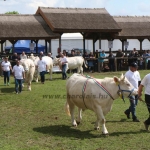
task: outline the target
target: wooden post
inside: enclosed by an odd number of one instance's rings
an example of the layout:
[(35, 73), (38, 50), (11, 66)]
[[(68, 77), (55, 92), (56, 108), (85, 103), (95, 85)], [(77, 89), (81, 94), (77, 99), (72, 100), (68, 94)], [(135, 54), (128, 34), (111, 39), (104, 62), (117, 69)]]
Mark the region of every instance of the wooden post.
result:
[(47, 40), (45, 40), (45, 52), (47, 55), (48, 50), (47, 52)]

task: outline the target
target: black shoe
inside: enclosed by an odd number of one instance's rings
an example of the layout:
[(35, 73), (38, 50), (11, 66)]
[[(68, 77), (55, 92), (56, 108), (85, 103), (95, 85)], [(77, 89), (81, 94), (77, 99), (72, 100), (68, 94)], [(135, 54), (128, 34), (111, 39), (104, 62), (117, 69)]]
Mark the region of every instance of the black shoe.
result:
[(130, 113), (127, 113), (126, 111), (124, 112), (128, 119), (130, 119)]
[(134, 121), (132, 122), (141, 122), (136, 118), (132, 120)]
[(148, 129), (149, 125), (148, 125), (144, 122), (143, 121), (146, 131), (148, 131)]

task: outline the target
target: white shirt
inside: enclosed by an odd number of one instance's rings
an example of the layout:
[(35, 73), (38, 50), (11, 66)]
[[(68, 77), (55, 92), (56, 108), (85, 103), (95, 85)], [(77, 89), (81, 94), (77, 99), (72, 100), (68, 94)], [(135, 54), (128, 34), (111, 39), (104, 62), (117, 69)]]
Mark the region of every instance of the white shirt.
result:
[(10, 71), (10, 67), (11, 65), (9, 61), (5, 62), (4, 60), (1, 64), (1, 65), (3, 69), (3, 71)]
[(62, 58), (62, 56), (60, 59), (62, 63), (67, 62), (67, 58), (65, 57)]
[(46, 65), (47, 65), (45, 61), (44, 60), (40, 60), (37, 62), (38, 70), (39, 72), (46, 71)]
[(27, 59), (27, 56), (26, 55), (22, 55), (21, 53), (20, 58), (21, 59)]
[(20, 66), (15, 65), (13, 68), (12, 72), (14, 72), (14, 75), (16, 79), (23, 79), (23, 75), (24, 69), (22, 65), (18, 65)]
[(138, 89), (138, 81), (141, 81), (140, 75), (138, 71), (133, 72), (130, 70), (126, 72), (125, 76), (128, 80), (134, 87), (134, 88)]
[(143, 79), (141, 82), (141, 86), (142, 84), (145, 88), (145, 94), (150, 95), (150, 74), (147, 74)]

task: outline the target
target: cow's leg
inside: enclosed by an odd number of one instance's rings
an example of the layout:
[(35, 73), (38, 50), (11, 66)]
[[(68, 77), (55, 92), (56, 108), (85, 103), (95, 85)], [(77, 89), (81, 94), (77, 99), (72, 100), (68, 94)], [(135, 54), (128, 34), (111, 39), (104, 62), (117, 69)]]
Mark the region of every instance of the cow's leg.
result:
[(73, 126), (77, 127), (77, 125), (74, 115), (74, 111), (75, 105), (69, 100), (67, 100), (69, 105), (69, 108), (71, 116), (71, 121)]
[(50, 74), (50, 80), (52, 80), (52, 68), (49, 70)]
[(28, 90), (31, 91), (31, 82), (28, 82)]
[(81, 65), (80, 70), (81, 74), (83, 74), (83, 67)]
[(105, 119), (102, 109), (100, 106), (97, 106), (96, 108), (96, 112), (97, 118), (96, 125), (95, 123), (97, 130), (99, 128), (99, 124), (101, 121), (102, 127), (102, 133), (104, 134), (108, 134), (107, 127), (106, 129), (105, 122), (106, 122)]
[(82, 109), (80, 108), (78, 108), (78, 113), (77, 124), (81, 124), (80, 123), (82, 119)]

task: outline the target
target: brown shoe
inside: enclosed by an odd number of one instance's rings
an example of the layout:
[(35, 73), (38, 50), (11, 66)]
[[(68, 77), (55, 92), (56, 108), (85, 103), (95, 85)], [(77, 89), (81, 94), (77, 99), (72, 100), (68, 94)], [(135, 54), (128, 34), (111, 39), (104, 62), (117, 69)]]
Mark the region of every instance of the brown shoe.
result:
[(144, 122), (143, 121), (146, 131), (148, 131), (148, 129), (149, 125), (148, 125)]

